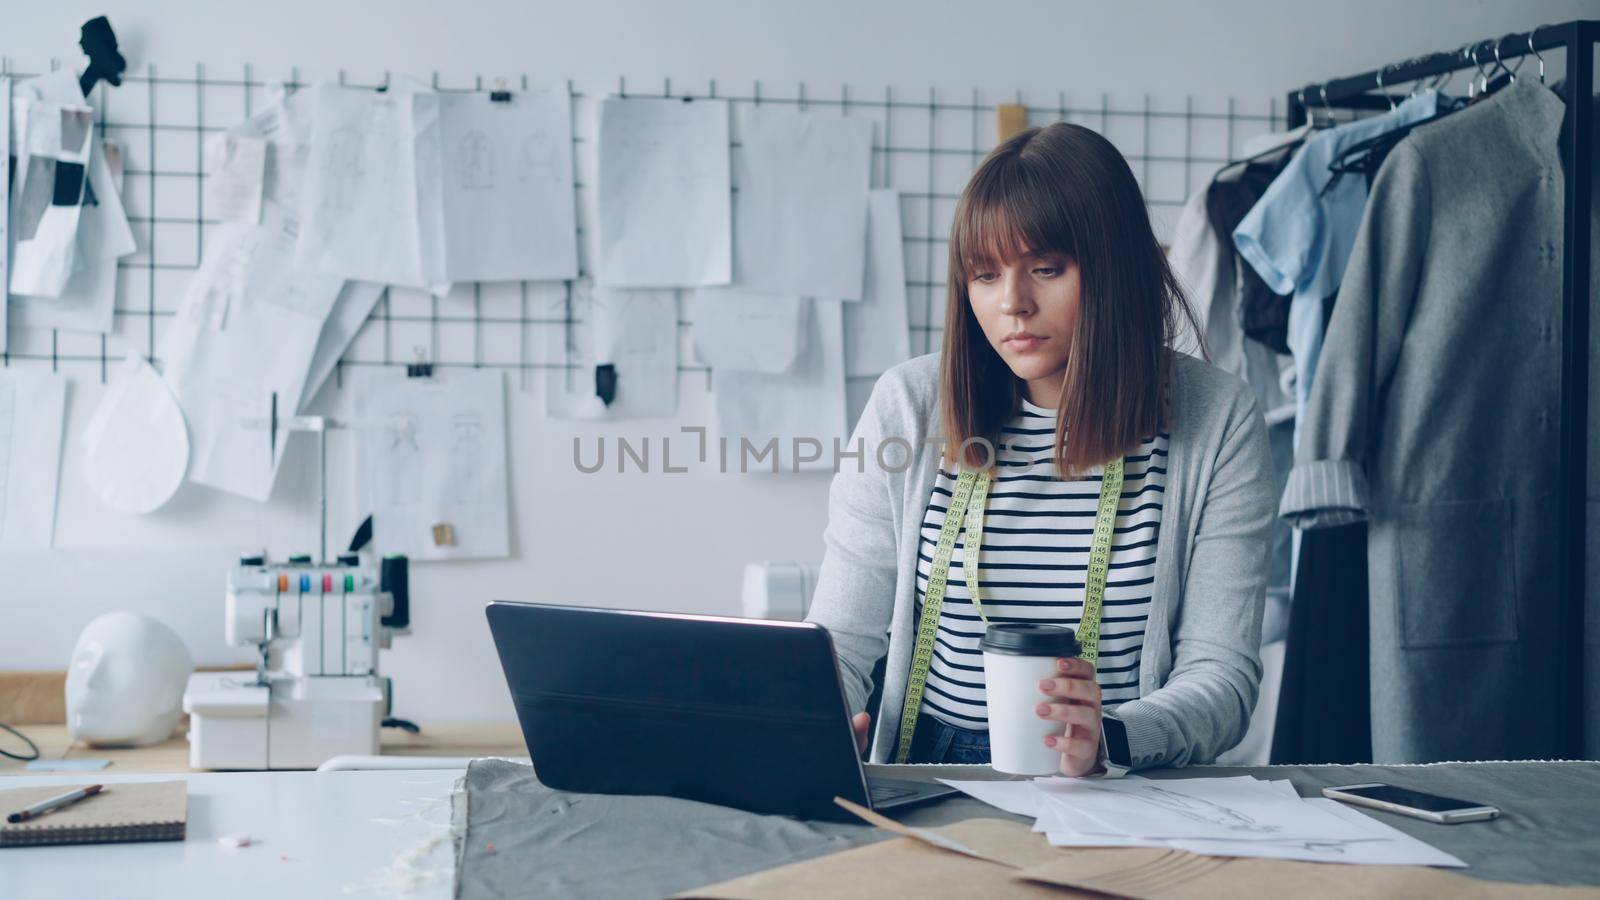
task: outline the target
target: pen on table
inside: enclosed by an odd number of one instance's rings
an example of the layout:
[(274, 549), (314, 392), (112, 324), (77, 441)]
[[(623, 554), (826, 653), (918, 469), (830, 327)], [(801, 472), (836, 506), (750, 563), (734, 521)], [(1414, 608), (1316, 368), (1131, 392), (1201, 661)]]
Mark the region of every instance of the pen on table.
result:
[(20, 811), (7, 815), (7, 823), (18, 823), (27, 821), (46, 812), (75, 803), (102, 791), (103, 785), (96, 784), (49, 798)]

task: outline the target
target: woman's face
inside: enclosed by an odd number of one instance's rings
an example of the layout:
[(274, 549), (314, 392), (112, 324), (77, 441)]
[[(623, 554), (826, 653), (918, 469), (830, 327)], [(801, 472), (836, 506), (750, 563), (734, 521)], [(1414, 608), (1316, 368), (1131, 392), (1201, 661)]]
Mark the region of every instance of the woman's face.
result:
[(1027, 382), (1029, 401), (1051, 408), (1058, 404), (1061, 383), (1078, 317), (1080, 297), (1079, 267), (1075, 261), (1059, 253), (1029, 253), (1016, 259), (974, 269), (967, 288), (971, 305), (988, 341), (1017, 377)]

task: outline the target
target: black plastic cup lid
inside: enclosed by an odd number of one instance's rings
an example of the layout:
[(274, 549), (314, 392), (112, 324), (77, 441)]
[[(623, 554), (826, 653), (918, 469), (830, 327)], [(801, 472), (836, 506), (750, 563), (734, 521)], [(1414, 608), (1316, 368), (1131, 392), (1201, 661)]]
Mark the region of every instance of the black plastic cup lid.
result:
[(982, 651), (1008, 655), (1033, 656), (1075, 657), (1082, 652), (1073, 629), (1064, 625), (1018, 623), (990, 624), (979, 644)]

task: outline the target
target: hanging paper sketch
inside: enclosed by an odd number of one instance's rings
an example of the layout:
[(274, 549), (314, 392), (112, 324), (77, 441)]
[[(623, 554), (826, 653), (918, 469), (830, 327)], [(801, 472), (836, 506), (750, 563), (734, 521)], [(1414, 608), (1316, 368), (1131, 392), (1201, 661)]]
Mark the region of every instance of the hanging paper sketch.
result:
[(728, 103), (724, 101), (609, 97), (601, 103), (599, 138), (599, 212), (597, 282), (605, 287), (688, 287), (729, 284), (732, 273)]
[(244, 122), (222, 133), (229, 137), (240, 139), (257, 139), (265, 142), (265, 154), (262, 171), (261, 197), (275, 201), (292, 210), (300, 210), (300, 196), (310, 150), (312, 119), (317, 92), (313, 90), (300, 90), (292, 93), (280, 92), (262, 109)]
[(570, 100), (566, 92), (537, 90), (512, 93), (505, 100), (492, 100), (489, 93), (440, 94), (440, 137), (445, 151), (443, 213), (446, 241), (445, 276), (452, 282), (574, 279), (578, 274)]
[[(567, 360), (573, 365), (551, 372), (546, 379), (546, 412), (550, 417), (568, 419), (618, 419), (673, 416), (677, 407), (678, 315), (675, 291), (615, 290), (596, 287), (586, 280), (574, 284), (571, 297), (571, 326), (548, 328), (550, 358)], [(550, 302), (552, 318), (565, 317), (565, 298), (555, 297)]]
[(17, 137), (16, 159), (10, 218), (10, 292), (51, 297), (58, 297), (73, 272), (78, 231), (93, 140), (93, 111), (85, 105), (66, 105), (27, 96), (19, 89), (13, 103)]
[(909, 359), (911, 355), (899, 192), (892, 190), (874, 190), (869, 193), (869, 207), (865, 289), (862, 302), (844, 304), (844, 334), (847, 376), (877, 376), (898, 363)]
[(403, 81), (384, 93), (325, 85), (317, 86), (302, 207), (306, 227), (297, 250), (297, 262), (319, 272), (351, 279), (417, 287), (441, 293), (446, 289), (442, 219), (440, 214), (439, 95)]
[(300, 412), (305, 412), (329, 377), (363, 325), (368, 319), (384, 291), (384, 286), (370, 282), (348, 281), (344, 285), (324, 323), (312, 358), (300, 408)]
[[(113, 255), (97, 261), (79, 258), (84, 264), (73, 273), (58, 297), (42, 297), (14, 294), (10, 297), (11, 326), (17, 331), (50, 329), (107, 334), (114, 330), (118, 256)], [(126, 242), (114, 237), (113, 252), (125, 255), (136, 249), (119, 199), (123, 181), (123, 159), (120, 145), (112, 141), (102, 141), (93, 151), (90, 167), (90, 190), (97, 198), (95, 203), (85, 208), (79, 228), (80, 249), (88, 245), (87, 236), (92, 231), (106, 232), (119, 228), (126, 232)]]
[(409, 377), (399, 372), (363, 372), (357, 377), (354, 397), (360, 494), (373, 517), (375, 545), (386, 553), (404, 553), (414, 560), (501, 558), (509, 555), (504, 376), (490, 370), (454, 370), (425, 377)]
[(66, 379), (51, 372), (13, 368), (0, 370), (0, 547), (52, 547), (64, 423)]
[[(46, 329), (108, 333), (113, 327), (118, 260), (133, 253), (137, 247), (121, 199), (122, 162), (118, 144), (90, 138), (87, 166), (81, 180), (81, 203), (76, 209), (77, 223), (71, 235), (70, 270), (57, 292), (13, 290), (9, 299), (11, 330)], [(15, 94), (38, 110), (57, 105), (61, 109), (89, 109), (73, 70), (65, 69), (15, 83)], [(19, 108), (17, 118), (6, 117), (20, 144), (26, 147), (33, 139), (28, 137), (32, 115)], [(0, 320), (0, 349), (5, 346), (6, 323)], [(43, 140), (59, 123), (45, 124)], [(67, 199), (52, 192), (52, 203)], [(36, 180), (33, 187), (43, 190), (44, 182)], [(57, 166), (57, 172), (71, 171)]]
[(268, 142), (265, 138), (224, 132), (206, 140), (204, 156), (205, 179), (203, 196), (205, 212), (222, 221), (254, 224), (259, 221), (265, 177)]
[[(846, 441), (844, 363), (840, 300), (814, 300), (803, 317), (806, 333), (799, 356), (789, 371), (773, 374), (713, 368), (713, 392), (720, 436), (728, 441), (729, 470), (774, 473), (832, 469), (835, 440), (842, 449)], [(762, 450), (771, 442), (775, 453), (762, 457)]]
[(714, 369), (779, 373), (788, 370), (795, 362), (805, 337), (804, 316), (808, 303), (801, 297), (767, 294), (735, 288), (699, 288), (690, 295), (690, 309), (695, 351), (701, 362)]
[(740, 108), (738, 116), (740, 151), (734, 158), (734, 284), (748, 289), (803, 296), (859, 300), (863, 297), (868, 193), (870, 178), (873, 126), (872, 121), (769, 105)]
[(191, 444), (190, 480), (261, 502), (269, 498), (288, 440), (271, 441), (265, 429), (249, 428), (244, 420), (268, 417), (275, 393), (280, 414), (287, 415), (299, 408), (322, 327), (343, 286), (342, 278), (308, 272), (293, 265), (294, 249), (302, 231), (293, 211), (268, 200), (260, 226), (226, 223), (218, 228), (160, 345), (164, 376), (186, 415)]

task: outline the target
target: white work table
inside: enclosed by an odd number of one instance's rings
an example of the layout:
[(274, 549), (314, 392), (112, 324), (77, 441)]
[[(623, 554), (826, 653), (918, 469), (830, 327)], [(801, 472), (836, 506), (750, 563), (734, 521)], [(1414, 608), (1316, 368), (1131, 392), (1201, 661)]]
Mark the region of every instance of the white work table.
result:
[[(12, 777), (0, 780), (0, 788), (101, 782), (105, 784), (182, 779), (189, 783), (186, 841), (56, 846), (0, 849), (0, 898), (115, 897), (120, 900), (218, 897), (239, 900), (327, 897), (401, 897), (419, 900), (451, 897), (454, 853), (449, 836), (449, 797), (461, 769), (383, 771), (130, 774), (90, 773)], [(252, 845), (238, 849), (223, 848), (217, 838), (248, 833)]]
[[(326, 772), (23, 775), (0, 780), (0, 787), (146, 781), (184, 779), (190, 786), (187, 841), (0, 849), (0, 900), (52, 900), (56, 898), (224, 898), (234, 900), (361, 897), (443, 900), (452, 896), (454, 879), (449, 798), (461, 768)], [(1538, 884), (1600, 884), (1594, 860), (1600, 857), (1600, 827), (1593, 812), (1600, 804), (1600, 762), (1512, 762), (1414, 766), (1198, 767), (1144, 772), (1149, 777), (1227, 777), (1247, 774), (1266, 779), (1290, 778), (1302, 796), (1314, 796), (1326, 785), (1383, 781), (1450, 796), (1472, 797), (1502, 807), (1501, 818), (1469, 826), (1438, 826), (1382, 812), (1370, 815), (1470, 862), (1469, 877)], [(906, 811), (904, 822), (919, 826), (941, 825), (976, 816), (1013, 818), (966, 796)], [(877, 775), (909, 777), (992, 774), (978, 767), (872, 767)], [(218, 846), (217, 837), (249, 833), (254, 845), (236, 851)], [(501, 862), (487, 846), (468, 847), (477, 866)], [(632, 843), (627, 852), (648, 856), (651, 847)], [(605, 878), (604, 872), (576, 872), (575, 878)]]

